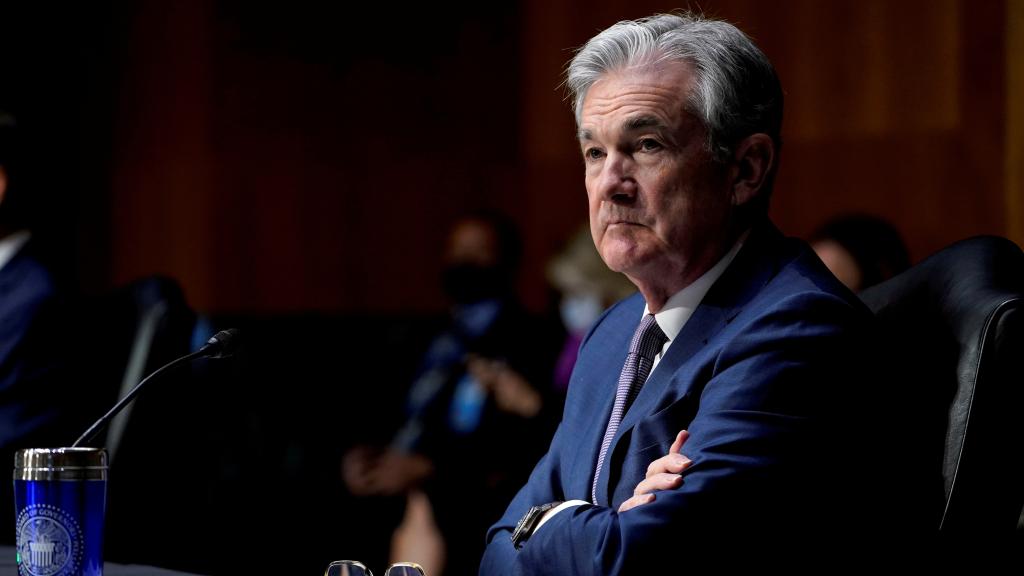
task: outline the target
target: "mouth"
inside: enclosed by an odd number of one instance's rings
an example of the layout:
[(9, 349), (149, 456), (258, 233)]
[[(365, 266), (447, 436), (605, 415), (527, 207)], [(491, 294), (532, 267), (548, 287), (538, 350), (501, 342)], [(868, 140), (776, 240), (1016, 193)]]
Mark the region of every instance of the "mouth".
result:
[(640, 226), (640, 224), (632, 221), (624, 220), (613, 220), (606, 223), (605, 227), (608, 229), (621, 226), (621, 227), (632, 226)]

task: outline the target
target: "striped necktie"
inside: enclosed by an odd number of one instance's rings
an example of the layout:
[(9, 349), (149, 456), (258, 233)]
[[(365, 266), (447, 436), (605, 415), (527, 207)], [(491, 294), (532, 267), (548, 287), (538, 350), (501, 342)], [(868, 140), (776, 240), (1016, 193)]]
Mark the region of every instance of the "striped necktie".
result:
[(658, 325), (653, 314), (648, 313), (642, 319), (633, 336), (625, 363), (620, 374), (613, 407), (601, 446), (592, 484), (592, 501), (597, 504), (597, 491), (598, 479), (609, 448), (621, 422), (622, 418), (650, 374), (655, 356), (659, 353), (667, 338)]

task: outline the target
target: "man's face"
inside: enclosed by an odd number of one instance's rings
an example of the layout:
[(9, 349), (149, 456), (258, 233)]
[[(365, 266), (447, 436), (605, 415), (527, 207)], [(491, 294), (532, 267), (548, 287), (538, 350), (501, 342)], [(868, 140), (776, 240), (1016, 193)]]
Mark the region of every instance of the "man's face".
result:
[(634, 283), (687, 285), (715, 263), (727, 248), (729, 218), (733, 205), (725, 166), (714, 162), (706, 147), (707, 132), (700, 120), (684, 109), (693, 82), (689, 64), (674, 62), (608, 73), (591, 86), (581, 109), (580, 142), (585, 162), (591, 231), (598, 250), (609, 268), (626, 274)]

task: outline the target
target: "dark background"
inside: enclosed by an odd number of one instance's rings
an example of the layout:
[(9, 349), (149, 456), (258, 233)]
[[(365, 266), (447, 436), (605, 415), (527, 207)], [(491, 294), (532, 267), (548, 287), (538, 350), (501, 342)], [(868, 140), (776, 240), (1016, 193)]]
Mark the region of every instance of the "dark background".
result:
[[(538, 313), (549, 303), (543, 264), (587, 217), (582, 169), (559, 76), (574, 47), (614, 21), (679, 7), (652, 1), (494, 2), (462, 7), (446, 3), (333, 5), (317, 2), (147, 2), (0, 3), (0, 106), (17, 114), (27, 136), (32, 194), (43, 210), (37, 232), (62, 279), (85, 294), (100, 295), (139, 277), (160, 273), (178, 280), (191, 307), (222, 325), (246, 328), (248, 346), (236, 362), (203, 365), (141, 399), (137, 413), (147, 424), (134, 435), (140, 465), (112, 475), (110, 553), (114, 558), (216, 573), (321, 571), (326, 559), (352, 557), (380, 562), (386, 543), (383, 528), (401, 511), (392, 501), (354, 503), (343, 494), (336, 467), (343, 449), (357, 440), (383, 438), (399, 418), (402, 394), (418, 352), (445, 306), (437, 281), (444, 232), (459, 215), (481, 207), (506, 211), (523, 229), (526, 257), (520, 288), (527, 306)], [(735, 0), (699, 3), (704, 12), (731, 20), (754, 37), (779, 70), (786, 92), (785, 148), (771, 215), (786, 233), (805, 237), (832, 215), (855, 211), (882, 215), (900, 228), (915, 261), (960, 238), (988, 232), (1024, 241), (1024, 5), (1010, 0), (868, 0), (853, 2)]]
[[(149, 273), (177, 277), (194, 307), (212, 313), (353, 312), (437, 312), (444, 304), (435, 280), (444, 230), (458, 215), (482, 206), (506, 211), (524, 228), (527, 244), (522, 290), (534, 310), (544, 306), (543, 263), (585, 218), (585, 195), (569, 110), (560, 86), (560, 73), (573, 48), (613, 21), (677, 7), (663, 2), (486, 2), (464, 9), (442, 3), (376, 6), (303, 2), (193, 2), (4, 3), (0, 15), (0, 104), (16, 112), (31, 135), (39, 172), (34, 192), (45, 201), (52, 242), (69, 275), (89, 290), (101, 291)], [(737, 0), (699, 3), (706, 13), (728, 18), (753, 35), (776, 65), (787, 93), (786, 142), (772, 217), (790, 235), (806, 236), (830, 215), (862, 210), (888, 218), (900, 228), (916, 260), (964, 236), (991, 232), (1024, 241), (1024, 77), (1024, 26), (1019, 2), (947, 0), (837, 2)]]

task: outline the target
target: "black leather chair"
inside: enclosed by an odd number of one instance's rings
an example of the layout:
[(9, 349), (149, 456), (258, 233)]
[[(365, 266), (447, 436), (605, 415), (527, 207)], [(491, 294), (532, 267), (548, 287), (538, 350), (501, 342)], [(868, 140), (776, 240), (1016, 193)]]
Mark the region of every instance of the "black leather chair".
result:
[[(1014, 243), (999, 237), (976, 237), (953, 244), (900, 275), (863, 292), (860, 296), (875, 313), (881, 329), (880, 343), (886, 348), (893, 390), (880, 391), (884, 398), (892, 393), (911, 407), (901, 415), (900, 437), (886, 443), (927, 470), (936, 472), (934, 485), (926, 482), (920, 489), (932, 491), (928, 523), (944, 530), (1009, 529), (1016, 527), (1024, 506), (1024, 299), (1024, 254)], [(940, 470), (942, 491), (937, 489)]]
[[(194, 437), (204, 423), (188, 405), (200, 403), (201, 379), (196, 375), (196, 364), (188, 364), (164, 375), (123, 410), (97, 438), (108, 450), (110, 461), (106, 531), (106, 551), (108, 559), (115, 562), (173, 566), (175, 558), (168, 558), (168, 544), (187, 531), (186, 523), (195, 516), (199, 501), (203, 502), (208, 482), (211, 477), (199, 456), (204, 443)], [(122, 397), (144, 377), (168, 362), (190, 352), (192, 335), (196, 317), (177, 282), (170, 278), (154, 276), (139, 279), (112, 292), (97, 307), (96, 313), (103, 315), (94, 332), (102, 338), (106, 350), (96, 355), (110, 393), (97, 415), (104, 413), (118, 398)], [(179, 564), (198, 554), (180, 555)], [(186, 472), (193, 474), (187, 483), (180, 478)]]

